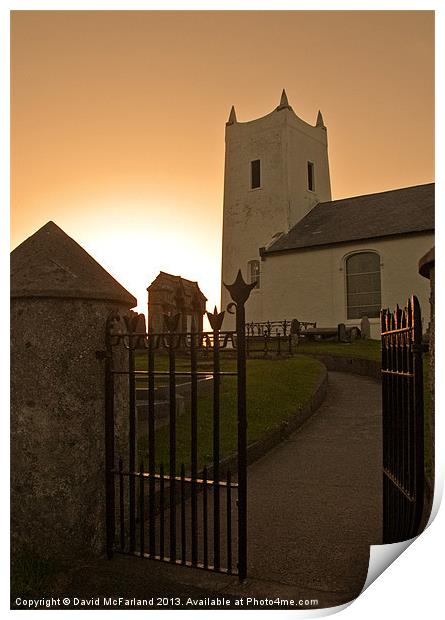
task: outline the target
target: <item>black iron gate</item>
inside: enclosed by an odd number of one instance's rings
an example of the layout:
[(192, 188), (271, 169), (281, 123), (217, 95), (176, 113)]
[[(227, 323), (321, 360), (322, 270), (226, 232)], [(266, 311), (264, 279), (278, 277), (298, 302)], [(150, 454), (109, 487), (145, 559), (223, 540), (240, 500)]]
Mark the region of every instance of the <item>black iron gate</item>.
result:
[[(226, 286), (233, 300), (226, 311), (236, 314), (236, 330), (221, 331), (225, 312), (206, 313), (213, 331), (198, 333), (194, 324), (190, 333), (177, 332), (179, 315), (165, 317), (165, 333), (138, 333), (139, 315), (121, 317), (114, 312), (107, 322), (106, 389), (106, 517), (108, 557), (121, 553), (235, 575), (244, 580), (247, 570), (247, 456), (245, 314), (244, 306), (254, 285), (247, 285), (239, 272), (234, 284)], [(233, 400), (236, 417), (232, 458), (221, 452), (221, 429), (228, 425), (228, 414), (221, 400), (221, 382), (231, 378), (237, 395)], [(200, 415), (206, 403), (199, 398), (200, 383), (207, 383), (207, 418)], [(128, 424), (123, 442), (116, 421), (123, 418)], [(162, 458), (156, 450), (163, 437), (167, 451)], [(210, 447), (200, 446), (201, 436), (207, 435), (211, 434)], [(129, 395), (124, 401), (119, 396), (123, 391)], [(159, 393), (164, 394), (165, 402), (159, 401)], [(138, 398), (142, 393), (146, 395), (142, 403)], [(117, 390), (115, 384), (124, 381)]]
[(382, 363), (383, 456), (383, 543), (392, 543), (410, 539), (419, 533), (424, 501), (424, 426), (421, 310), (417, 298), (413, 296), (403, 311), (398, 306), (395, 311), (381, 310)]

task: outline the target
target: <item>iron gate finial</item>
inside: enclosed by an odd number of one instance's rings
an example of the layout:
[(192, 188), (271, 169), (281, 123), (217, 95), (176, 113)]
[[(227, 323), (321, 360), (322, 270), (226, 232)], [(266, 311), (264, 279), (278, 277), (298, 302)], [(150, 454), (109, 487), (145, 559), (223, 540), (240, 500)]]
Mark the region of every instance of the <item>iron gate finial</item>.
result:
[(223, 283), (225, 287), (229, 292), (233, 301), (237, 304), (244, 304), (248, 299), (250, 295), (251, 290), (256, 287), (256, 282), (248, 284), (244, 280), (240, 269), (239, 268), (236, 278), (234, 282), (230, 285)]
[(221, 329), (225, 313), (224, 311), (220, 313), (218, 313), (216, 305), (214, 308), (214, 312), (212, 313), (211, 313), (207, 311), (206, 314), (208, 318), (212, 330), (216, 331), (220, 331)]

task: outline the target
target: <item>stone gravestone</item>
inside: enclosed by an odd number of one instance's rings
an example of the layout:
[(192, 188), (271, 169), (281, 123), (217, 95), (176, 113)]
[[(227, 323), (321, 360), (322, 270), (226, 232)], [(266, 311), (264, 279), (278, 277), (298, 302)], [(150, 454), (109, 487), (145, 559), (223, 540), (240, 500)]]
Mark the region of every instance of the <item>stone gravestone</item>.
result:
[(300, 322), (296, 319), (292, 319), (290, 329), (292, 344), (294, 345), (298, 345), (299, 340), (300, 328)]
[(343, 323), (339, 323), (337, 329), (337, 341), (340, 342), (347, 342), (348, 340), (345, 324)]
[(369, 339), (371, 334), (370, 328), (370, 324), (369, 320), (367, 316), (365, 316), (361, 318), (360, 327), (361, 335), (362, 339)]
[[(125, 313), (138, 302), (80, 246), (50, 221), (11, 253), (11, 529), (12, 557), (20, 550), (51, 559), (71, 559), (102, 554), (105, 549), (105, 484), (104, 399), (105, 395), (104, 362), (97, 353), (105, 350), (105, 323), (110, 311), (115, 310)], [(116, 412), (117, 445), (125, 440), (127, 422)], [(116, 387), (116, 400), (125, 397), (120, 392), (127, 388)]]

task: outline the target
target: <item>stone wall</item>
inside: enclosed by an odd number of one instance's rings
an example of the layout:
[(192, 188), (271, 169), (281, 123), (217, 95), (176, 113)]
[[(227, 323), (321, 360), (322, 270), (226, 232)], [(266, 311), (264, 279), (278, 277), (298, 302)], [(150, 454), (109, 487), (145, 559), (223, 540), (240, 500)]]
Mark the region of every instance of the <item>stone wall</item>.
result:
[[(104, 363), (95, 353), (105, 349), (105, 320), (112, 308), (120, 308), (116, 304), (90, 300), (21, 298), (11, 300), (11, 523), (13, 552), (22, 548), (50, 558), (67, 558), (101, 554), (105, 548), (105, 516)], [(117, 416), (117, 443), (126, 437), (126, 420)], [(121, 389), (116, 396), (117, 402), (126, 396)], [(116, 411), (123, 411), (123, 407), (116, 406)]]

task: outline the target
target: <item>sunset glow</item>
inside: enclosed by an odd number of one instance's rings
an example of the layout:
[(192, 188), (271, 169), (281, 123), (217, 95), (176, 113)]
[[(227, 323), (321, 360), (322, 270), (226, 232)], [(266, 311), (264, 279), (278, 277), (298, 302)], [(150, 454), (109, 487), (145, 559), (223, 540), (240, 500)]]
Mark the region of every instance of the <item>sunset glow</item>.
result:
[(283, 86), (297, 115), (313, 125), (321, 108), (328, 132), (333, 199), (434, 181), (434, 15), (432, 11), (391, 12), (254, 12), (22, 11), (12, 13), (11, 52), (12, 173), (11, 242), (12, 249), (51, 219), (89, 252), (138, 299), (138, 310), (146, 311), (146, 287), (161, 270), (196, 281), (208, 299), (208, 308), (219, 305), (225, 122), (234, 103), (240, 123), (267, 114), (277, 106)]

